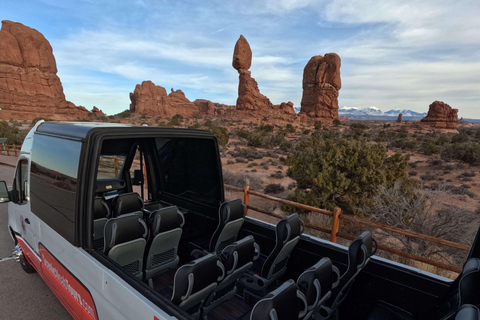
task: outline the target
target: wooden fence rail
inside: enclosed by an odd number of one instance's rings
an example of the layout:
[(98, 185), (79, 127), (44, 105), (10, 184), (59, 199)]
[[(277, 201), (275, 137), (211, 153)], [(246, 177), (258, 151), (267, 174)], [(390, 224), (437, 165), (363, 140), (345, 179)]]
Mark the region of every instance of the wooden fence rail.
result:
[(4, 154), (8, 156), (13, 156), (18, 157), (21, 146), (17, 146), (14, 144), (11, 145), (5, 144), (2, 143), (2, 148), (1, 146), (0, 154)]
[[(249, 209), (255, 211), (281, 219), (284, 218), (280, 215), (249, 205), (249, 196), (252, 195), (301, 209), (321, 214), (332, 217), (331, 228), (329, 229), (306, 223), (305, 227), (330, 234), (330, 241), (337, 243), (337, 237), (353, 241), (354, 237), (345, 233), (339, 232), (340, 218), (353, 223), (367, 226), (422, 240), (468, 252), (470, 250), (470, 246), (463, 244), (450, 241), (407, 230), (394, 227), (349, 215), (341, 215), (341, 208), (335, 208), (333, 212), (279, 198), (267, 195), (254, 191), (250, 190), (248, 186), (244, 188), (240, 188), (228, 185), (225, 185), (225, 188), (230, 190), (244, 193), (244, 202), (247, 208), (247, 214)], [(427, 258), (402, 251), (397, 249), (382, 245), (378, 245), (378, 249), (403, 257), (414, 260), (457, 273), (461, 273), (461, 268)]]

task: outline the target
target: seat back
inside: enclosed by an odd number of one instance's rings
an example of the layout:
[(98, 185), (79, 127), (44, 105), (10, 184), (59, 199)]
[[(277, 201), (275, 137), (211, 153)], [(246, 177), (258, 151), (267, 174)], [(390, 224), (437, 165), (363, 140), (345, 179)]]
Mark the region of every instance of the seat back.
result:
[(143, 260), (146, 244), (146, 240), (148, 232), (145, 222), (135, 213), (127, 214), (118, 217), (109, 219), (105, 225), (105, 235), (104, 252), (110, 258), (135, 276), (141, 279), (143, 275)]
[(268, 281), (275, 279), (283, 275), (286, 270), (287, 263), (291, 253), (298, 242), (305, 226), (296, 212), (278, 222), (276, 229), (276, 243), (274, 249), (267, 258), (262, 268), (260, 275)]
[(131, 193), (124, 193), (117, 196), (114, 200), (114, 216), (117, 217), (121, 215), (134, 212), (138, 212), (142, 210), (144, 205), (143, 200), (135, 191)]
[(219, 256), (225, 268), (225, 277), (218, 285), (210, 295), (205, 303), (204, 314), (205, 315), (215, 306), (228, 299), (234, 295), (236, 290), (236, 282), (246, 271), (252, 267), (254, 260), (260, 251), (256, 252), (256, 248), (258, 248), (252, 235), (246, 237), (231, 244), (224, 248)]
[(340, 277), (338, 269), (334, 266), (329, 258), (325, 257), (316, 262), (316, 264), (309, 268), (300, 275), (297, 280), (297, 285), (301, 294), (303, 294), (307, 303), (307, 312), (302, 319), (309, 319), (312, 315), (314, 313), (318, 312), (320, 308), (331, 295), (331, 291), (332, 287), (337, 287)]
[(480, 320), (480, 310), (476, 306), (469, 304), (465, 304), (460, 307), (455, 318), (455, 320)]
[(480, 259), (476, 258), (469, 258), (465, 264), (459, 281), (459, 305), (469, 304), (480, 308)]
[(171, 207), (162, 208), (153, 212), (151, 216), (152, 218), (152, 222), (150, 226), (150, 237), (147, 246), (145, 264), (145, 281), (162, 272), (176, 267), (179, 260), (177, 253), (180, 240), (182, 233), (182, 228), (184, 223), (184, 219), (183, 215), (176, 206), (169, 206)]
[(96, 197), (94, 201), (94, 209), (93, 213), (94, 225), (94, 244), (93, 242), (94, 249), (102, 251), (104, 244), (104, 227), (107, 221), (111, 214), (110, 209), (103, 197)]
[[(346, 272), (342, 275), (338, 286), (332, 290), (332, 300), (333, 302), (330, 307), (333, 311), (339, 306), (346, 296), (355, 278), (370, 260), (371, 255), (374, 255), (377, 249), (376, 242), (370, 231), (366, 231), (352, 241), (348, 250), (348, 264)], [(375, 248), (373, 249), (373, 244), (375, 244)]]
[(174, 278), (173, 294), (171, 299), (173, 303), (177, 305), (183, 310), (191, 314), (195, 314), (199, 312), (204, 302), (217, 285), (217, 282), (222, 280), (225, 274), (225, 270), (217, 255), (212, 252), (206, 255), (181, 266), (176, 272)]
[[(297, 286), (293, 280), (288, 280), (279, 287), (268, 294), (264, 298), (257, 302), (253, 308), (250, 316), (250, 320), (288, 320), (297, 319), (306, 312), (306, 307), (305, 302), (302, 297), (297, 294)], [(300, 312), (299, 308), (298, 298), (302, 299), (304, 307)]]
[(246, 212), (245, 207), (241, 199), (233, 199), (225, 202), (220, 205), (218, 213), (218, 219), (219, 217), (218, 225), (210, 241), (209, 248), (209, 252), (220, 252), (228, 245), (236, 241), (239, 232), (243, 224)]

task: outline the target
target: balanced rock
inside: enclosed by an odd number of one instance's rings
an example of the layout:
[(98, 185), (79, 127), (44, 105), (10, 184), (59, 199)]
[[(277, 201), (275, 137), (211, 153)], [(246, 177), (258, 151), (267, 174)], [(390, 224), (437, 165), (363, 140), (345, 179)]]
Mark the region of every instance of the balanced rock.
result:
[(420, 121), (423, 123), (435, 128), (440, 129), (456, 129), (458, 125), (458, 109), (454, 109), (447, 104), (443, 102), (439, 101), (434, 101), (430, 106), (427, 115)]
[(338, 119), (338, 92), (341, 88), (340, 68), (341, 64), (341, 59), (336, 53), (329, 53), (324, 56), (320, 55), (312, 57), (304, 68), (303, 81), (303, 93), (300, 112), (309, 116), (330, 119)]
[(399, 123), (403, 122), (402, 121), (402, 118), (403, 114), (401, 113), (400, 113), (397, 118), (396, 122)]
[(236, 104), (236, 110), (255, 110), (269, 108), (273, 108), (273, 105), (267, 97), (260, 93), (257, 83), (253, 77), (251, 77), (251, 72), (247, 70), (250, 68), (252, 59), (252, 51), (246, 39), (241, 35), (235, 46), (232, 65), (239, 73), (239, 81), (238, 96)]
[(0, 33), (0, 119), (30, 120), (40, 117), (56, 120), (67, 120), (86, 119), (89, 115), (89, 111), (83, 107), (76, 107), (73, 103), (66, 101), (61, 82), (57, 75), (57, 68), (51, 45), (41, 33), (20, 23), (8, 21), (2, 21), (2, 26)]

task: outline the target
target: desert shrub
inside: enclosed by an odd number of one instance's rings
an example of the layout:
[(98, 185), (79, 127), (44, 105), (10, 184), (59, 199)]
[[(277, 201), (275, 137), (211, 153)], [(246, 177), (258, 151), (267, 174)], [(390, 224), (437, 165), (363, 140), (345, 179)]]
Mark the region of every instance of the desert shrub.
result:
[(127, 109), (115, 115), (117, 117), (123, 119), (131, 117), (132, 114), (129, 109)]
[(292, 190), (297, 187), (297, 186), (296, 182), (293, 182), (289, 184), (287, 188), (289, 189), (287, 190)]
[(270, 177), (272, 177), (276, 179), (283, 179), (284, 177), (283, 173), (280, 171), (276, 171), (276, 172), (271, 174)]
[(417, 146), (417, 141), (408, 139), (400, 138), (402, 139), (397, 139), (389, 143), (389, 148), (398, 148), (404, 150), (415, 150)]
[(293, 145), (294, 144), (290, 141), (283, 141), (280, 145), (280, 149), (287, 152), (290, 151)]
[(254, 166), (258, 166), (258, 163), (256, 162), (251, 162), (253, 163), (249, 163), (247, 167), (249, 167), (249, 168)]
[(307, 129), (302, 132), (303, 135), (307, 135), (310, 134), (311, 130)]
[(14, 125), (10, 126), (7, 121), (0, 121), (0, 137), (3, 138), (7, 138), (6, 142), (4, 143), (8, 144), (12, 144), (21, 145), (27, 133), (27, 131), (23, 131), (18, 129), (18, 127)]
[(283, 165), (278, 165), (277, 168), (282, 170), (283, 169)]
[(464, 172), (461, 174), (460, 174), (458, 178), (467, 177), (474, 177), (476, 176), (476, 172), (472, 171), (468, 172)]
[(420, 178), (421, 180), (426, 181), (436, 180), (437, 178), (437, 174), (429, 172), (425, 172), (427, 173), (425, 175), (421, 175)]
[(236, 160), (234, 161), (241, 163), (248, 163), (248, 160), (246, 158), (238, 157), (234, 159)]
[[(468, 243), (474, 239), (477, 224), (472, 228), (471, 212), (458, 207), (452, 206), (435, 211), (444, 198), (448, 196), (447, 191), (442, 184), (437, 184), (434, 190), (422, 192), (418, 189), (410, 189), (398, 181), (392, 186), (380, 186), (373, 198), (373, 205), (362, 209), (377, 222), (404, 229), (452, 241), (458, 241), (458, 239), (467, 239)], [(388, 237), (395, 237), (399, 242), (400, 249), (403, 251), (428, 257), (433, 257), (446, 259), (453, 256), (456, 263), (461, 265), (464, 261), (466, 253), (458, 254), (459, 250), (436, 246), (429, 242), (385, 231), (378, 230), (377, 238)]]
[(407, 174), (410, 176), (416, 176), (417, 174), (417, 172), (415, 171), (411, 171)]
[(236, 162), (232, 160), (227, 160), (227, 164), (233, 164)]
[(232, 154), (233, 157), (242, 157), (247, 158), (262, 159), (264, 156), (264, 154), (260, 152), (255, 148), (254, 147), (240, 148), (236, 147), (231, 154)]
[(480, 146), (478, 143), (468, 142), (466, 143), (456, 143), (445, 147), (441, 154), (441, 158), (447, 161), (454, 160), (459, 160), (466, 163), (477, 166), (480, 165)]
[(259, 131), (267, 133), (270, 133), (274, 131), (274, 127), (272, 125), (268, 125), (262, 124), (256, 129)]
[(322, 122), (317, 120), (314, 122), (314, 126), (315, 130), (320, 130), (322, 127)]
[(310, 136), (301, 140), (287, 160), (290, 167), (287, 172), (289, 176), (296, 180), (298, 187), (294, 194), (289, 197), (295, 201), (332, 210), (337, 206), (349, 213), (353, 213), (357, 207), (368, 203), (378, 187), (383, 184), (392, 185), (399, 179), (407, 179), (406, 169), (409, 159), (398, 153), (390, 157), (387, 156), (387, 148), (382, 144), (373, 145), (364, 140), (348, 140), (344, 138), (336, 139), (328, 138), (323, 140), (317, 136)]
[(445, 134), (440, 134), (437, 140), (436, 139), (436, 144), (439, 145), (445, 145), (443, 144), (447, 143), (451, 142), (451, 137), (449, 135)]
[(451, 143), (461, 143), (468, 142), (469, 140), (469, 138), (466, 132), (463, 131), (458, 134), (454, 135), (451, 139)]
[(342, 124), (341, 123), (339, 119), (335, 119), (334, 121), (333, 119), (333, 124), (334, 126), (338, 126)]
[(421, 144), (420, 151), (422, 152), (426, 155), (439, 154), (441, 150), (440, 149), (437, 144), (432, 141), (425, 141)]
[(288, 133), (295, 133), (296, 129), (292, 124), (287, 124), (285, 127), (285, 131)]
[(169, 123), (169, 125), (174, 126), (179, 126), (184, 121), (184, 117), (181, 115), (177, 114), (173, 116)]
[(247, 185), (249, 185), (251, 189), (256, 190), (260, 190), (262, 186), (262, 180), (254, 176), (243, 173), (233, 172), (229, 170), (223, 170), (223, 180), (225, 184), (230, 185), (241, 188), (243, 188)]
[(268, 184), (264, 189), (264, 194), (275, 193), (273, 194), (283, 192), (285, 191), (285, 188), (280, 184), (275, 184), (271, 183), (273, 184)]
[(219, 126), (215, 124), (210, 120), (207, 120), (204, 125), (206, 129), (213, 133), (217, 138), (218, 141), (221, 146), (226, 146), (228, 143), (229, 139), (229, 135), (228, 130), (224, 127)]
[(350, 128), (354, 129), (358, 129), (363, 130), (369, 129), (369, 126), (365, 124), (361, 123), (352, 123), (350, 126)]

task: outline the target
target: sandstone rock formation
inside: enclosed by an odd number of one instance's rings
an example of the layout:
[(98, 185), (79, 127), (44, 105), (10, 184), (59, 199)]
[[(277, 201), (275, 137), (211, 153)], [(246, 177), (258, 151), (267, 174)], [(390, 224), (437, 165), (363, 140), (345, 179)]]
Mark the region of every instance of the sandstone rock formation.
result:
[(243, 35), (241, 35), (235, 46), (233, 57), (232, 66), (239, 72), (239, 81), (238, 96), (236, 104), (236, 110), (255, 110), (269, 108), (273, 108), (273, 105), (267, 97), (260, 93), (257, 83), (248, 70), (251, 66), (252, 54), (251, 48)]
[(329, 53), (324, 56), (319, 55), (312, 57), (304, 68), (303, 81), (303, 93), (300, 113), (305, 114), (311, 117), (316, 117), (330, 119), (338, 119), (338, 92), (341, 88), (340, 68), (341, 62), (340, 57), (334, 53)]
[(286, 103), (284, 102), (282, 102), (279, 107), (281, 112), (285, 114), (292, 115), (296, 115), (295, 111), (293, 107), (294, 106), (293, 102), (290, 101)]
[(402, 118), (403, 114), (401, 113), (400, 113), (397, 118), (396, 122), (399, 123), (403, 122), (402, 121)]
[(2, 27), (0, 33), (0, 119), (31, 120), (40, 117), (56, 120), (65, 120), (88, 119), (89, 111), (82, 107), (76, 107), (73, 103), (66, 101), (61, 82), (57, 75), (57, 66), (50, 44), (41, 33), (20, 23), (8, 21), (2, 21)]
[(438, 129), (455, 129), (458, 125), (458, 109), (453, 109), (447, 104), (443, 102), (439, 101), (434, 101), (429, 107), (427, 115), (420, 121), (423, 123)]
[(172, 117), (178, 114), (186, 117), (223, 114), (228, 110), (232, 110), (234, 108), (222, 104), (214, 103), (208, 100), (196, 100), (192, 103), (181, 90), (175, 90), (171, 89), (171, 93), (167, 95), (166, 89), (160, 86), (156, 85), (151, 81), (143, 81), (142, 84), (137, 84), (133, 93), (130, 93), (131, 104), (130, 105), (130, 111), (143, 114), (160, 117)]

